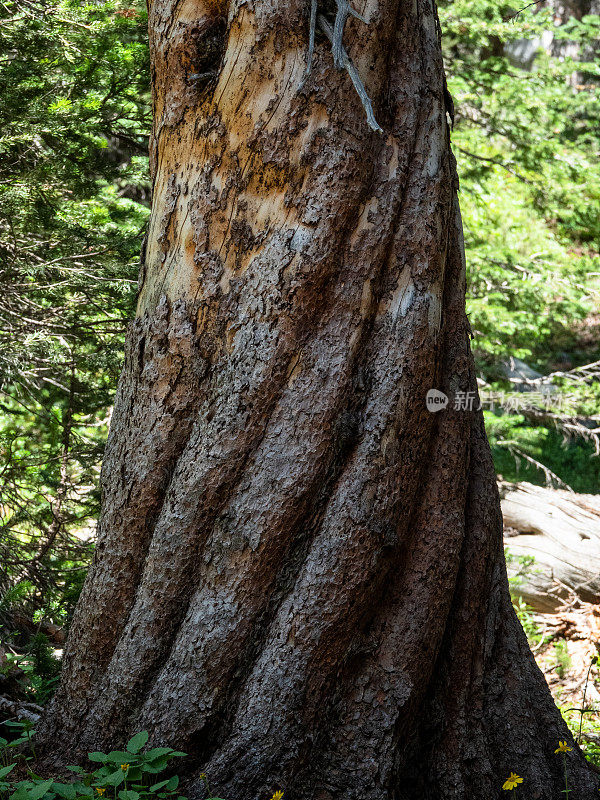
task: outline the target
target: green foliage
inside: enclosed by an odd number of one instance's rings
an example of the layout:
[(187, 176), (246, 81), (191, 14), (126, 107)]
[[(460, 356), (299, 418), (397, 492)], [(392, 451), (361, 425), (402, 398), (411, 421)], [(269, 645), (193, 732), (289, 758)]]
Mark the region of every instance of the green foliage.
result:
[[(565, 705), (561, 698), (561, 689), (554, 689), (554, 699), (575, 740), (583, 749), (586, 759), (600, 770), (600, 713), (595, 702), (590, 702), (588, 698), (588, 684), (597, 682), (597, 675), (594, 671), (598, 664), (598, 656), (591, 658), (583, 688), (581, 699), (577, 703), (570, 702)], [(527, 635), (530, 646), (535, 650), (552, 640), (553, 635), (549, 633), (545, 641), (541, 643), (542, 632), (536, 623), (530, 610), (522, 601), (514, 602), (517, 614)], [(555, 669), (561, 680), (572, 666), (566, 642), (563, 638), (554, 644)]]
[(0, 324), (0, 593), (7, 609), (7, 591), (30, 616), (41, 610), (62, 625), (69, 620), (91, 553), (90, 534), (99, 509), (98, 476), (112, 398), (121, 363), (124, 327), (133, 310), (141, 236), (148, 215), (147, 134), (150, 119), (146, 8), (142, 0), (100, 2), (87, 5), (71, 0), (7, 0), (0, 8), (0, 94)]
[(52, 695), (57, 685), (60, 672), (60, 662), (54, 654), (54, 650), (45, 634), (38, 632), (31, 637), (22, 653), (16, 654), (9, 652), (5, 655), (5, 661), (0, 667), (0, 675), (11, 676), (19, 687), (20, 693), (27, 699), (43, 705)]
[[(456, 123), (452, 139), (458, 162), (469, 274), (469, 310), (480, 367), (485, 371), (500, 355), (515, 355), (543, 368), (556, 356), (576, 324), (597, 308), (599, 281), (589, 275), (599, 269), (598, 244), (600, 237), (600, 131), (596, 122), (600, 113), (599, 64), (585, 54), (597, 52), (600, 35), (598, 17), (571, 18), (563, 26), (555, 26), (551, 11), (534, 6), (514, 17), (521, 6), (501, 0), (455, 0), (441, 3), (440, 11), (449, 87), (456, 106)], [(580, 43), (581, 60), (549, 55), (540, 48), (529, 70), (511, 63), (511, 44), (537, 38), (550, 31), (558, 47), (565, 41)]]
[[(499, 383), (499, 362), (511, 356), (519, 357), (544, 374), (600, 359), (597, 323), (600, 293), (600, 157), (600, 63), (600, 24), (597, 16), (553, 18), (553, 10), (536, 4), (516, 14), (526, 4), (503, 0), (441, 0), (440, 13), (448, 84), (456, 109), (452, 143), (458, 162), (468, 270), (468, 313), (474, 336), (473, 344), (480, 375), (494, 387), (508, 388)], [(513, 454), (518, 451), (539, 461), (576, 490), (596, 492), (600, 481), (592, 444), (564, 438), (551, 422), (487, 414), (497, 470), (507, 478), (545, 482), (545, 473), (524, 458), (517, 464)], [(598, 413), (598, 380), (592, 385), (563, 387), (571, 399), (570, 414), (582, 418)], [(528, 42), (539, 45), (534, 58), (518, 66), (515, 49)], [(553, 37), (552, 56), (541, 47), (542, 36)], [(511, 450), (497, 444), (500, 438), (514, 443)], [(578, 46), (577, 61), (569, 49)]]
[(54, 679), (58, 676), (60, 669), (59, 663), (53, 654), (52, 649), (48, 641), (48, 637), (42, 633), (36, 633), (31, 639), (29, 651), (33, 662), (33, 667), (35, 671), (39, 676), (48, 680)]
[(509, 579), (512, 602), (517, 616), (532, 648), (537, 648), (543, 644), (544, 634), (535, 620), (532, 610), (519, 594), (519, 586), (525, 576), (534, 569), (534, 558), (529, 556), (514, 556), (505, 547), (505, 556), (507, 564), (513, 566), (519, 566)]
[(525, 555), (516, 556), (512, 554), (508, 548), (505, 548), (505, 559), (507, 563), (511, 563), (515, 568), (513, 573), (509, 580), (512, 595), (518, 594), (519, 587), (523, 581), (534, 569), (535, 559), (533, 556)]
[[(513, 482), (524, 481), (543, 485), (545, 477), (540, 468), (518, 454), (524, 454), (547, 467), (575, 491), (592, 493), (597, 492), (600, 485), (600, 458), (596, 455), (593, 443), (584, 441), (578, 437), (565, 437), (557, 428), (531, 424), (520, 414), (497, 414), (490, 412), (484, 412), (486, 427), (497, 471), (505, 480)], [(512, 443), (512, 449), (506, 445)]]
[(572, 665), (571, 659), (568, 650), (566, 641), (564, 639), (560, 639), (554, 643), (554, 649), (556, 665), (556, 672), (559, 678), (564, 678), (567, 672), (568, 672)]
[(530, 607), (525, 603), (521, 597), (518, 596), (513, 599), (513, 606), (523, 629), (527, 636), (531, 646), (534, 646), (540, 639), (540, 632), (539, 627), (534, 621)]
[(572, 707), (572, 704), (564, 705), (557, 701), (557, 706), (577, 741), (581, 743), (586, 759), (593, 764), (596, 768), (600, 769), (600, 714), (595, 704), (585, 703), (583, 696), (580, 708)]
[(17, 734), (17, 738), (11, 740), (10, 742), (3, 738), (0, 738), (0, 751), (2, 755), (0, 763), (7, 765), (10, 759), (9, 752), (11, 748), (20, 748), (25, 744), (27, 748), (24, 752), (29, 754), (20, 756), (25, 760), (30, 760), (36, 757), (34, 743), (35, 730), (31, 721), (27, 720), (21, 721), (8, 720), (1, 723), (4, 727), (9, 729)]
[[(597, 124), (600, 101), (598, 82), (600, 67), (594, 57), (600, 41), (600, 24), (594, 15), (578, 20), (573, 16), (562, 26), (556, 25), (550, 8), (532, 7), (515, 16), (521, 5), (500, 0), (456, 0), (439, 5), (450, 91), (454, 94), (457, 113), (453, 142), (461, 157), (462, 190), (469, 195), (478, 194), (487, 188), (489, 180), (501, 180), (509, 191), (526, 202), (539, 220), (544, 220), (560, 246), (563, 236), (573, 241), (598, 243), (600, 212), (600, 173), (597, 163), (600, 135)], [(550, 56), (540, 47), (529, 69), (511, 64), (511, 44), (525, 40), (532, 41), (550, 31), (556, 48), (565, 42), (577, 42), (580, 48), (578, 61), (564, 55)], [(515, 227), (526, 231), (527, 226), (518, 221)]]
[(68, 768), (74, 775), (74, 780), (66, 783), (40, 777), (30, 769), (27, 779), (15, 781), (10, 776), (17, 763), (9, 763), (10, 749), (31, 744), (32, 752), (24, 759), (31, 762), (36, 756), (32, 744), (35, 732), (30, 724), (14, 723), (12, 727), (21, 728), (22, 734), (19, 738), (9, 743), (6, 739), (0, 739), (0, 749), (4, 766), (0, 769), (0, 795), (11, 800), (84, 800), (88, 798), (110, 798), (114, 800), (186, 800), (177, 793), (179, 779), (176, 774), (157, 781), (157, 776), (166, 770), (173, 759), (183, 757), (187, 754), (165, 747), (145, 749), (149, 737), (147, 732), (140, 732), (130, 739), (124, 751), (115, 750), (108, 753), (95, 752), (88, 754), (89, 760), (99, 766), (92, 770), (86, 770), (77, 765)]

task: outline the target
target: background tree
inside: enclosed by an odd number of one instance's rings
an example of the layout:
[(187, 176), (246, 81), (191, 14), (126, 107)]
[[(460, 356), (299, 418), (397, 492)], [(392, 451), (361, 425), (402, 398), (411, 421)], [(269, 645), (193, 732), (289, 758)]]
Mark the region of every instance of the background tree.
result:
[(517, 13), (523, 5), (481, 0), (464, 0), (440, 5), (445, 63), (456, 110), (453, 144), (458, 159), (468, 267), (468, 313), (474, 335), (474, 348), (479, 377), (485, 380), (484, 395), (512, 390), (502, 366), (513, 356), (524, 360), (542, 375), (574, 370), (570, 378), (554, 377), (527, 399), (517, 397), (519, 409), (496, 402), (495, 412), (486, 411), (486, 425), (497, 469), (505, 478), (542, 483), (547, 478), (539, 464), (553, 471), (552, 484), (565, 483), (576, 491), (597, 493), (600, 482), (598, 447), (589, 432), (598, 427), (598, 381), (593, 368), (584, 375), (578, 368), (600, 358), (598, 327), (598, 200), (599, 114), (598, 57), (600, 50), (600, 17), (586, 4), (543, 3)]
[[(511, 768), (527, 774), (531, 794), (550, 798), (562, 780), (554, 743), (571, 737), (555, 708), (511, 606), (502, 548), (502, 530), (493, 466), (480, 414), (450, 407), (436, 416), (425, 409), (425, 392), (435, 385), (455, 399), (477, 389), (465, 309), (465, 269), (437, 14), (432, 2), (367, 4), (348, 24), (344, 44), (366, 86), (383, 133), (372, 130), (348, 73), (334, 69), (328, 39), (318, 36), (312, 74), (303, 82), (308, 37), (304, 3), (257, 5), (154, 1), (149, 18), (155, 108), (151, 152), (153, 206), (136, 319), (131, 331), (103, 469), (103, 509), (96, 551), (71, 631), (62, 682), (42, 732), (47, 760), (59, 760), (124, 739), (132, 729), (149, 728), (155, 741), (175, 743), (192, 754), (188, 776), (193, 797), (205, 791), (199, 772), (207, 770), (219, 792), (233, 798), (260, 796), (279, 784), (294, 798), (493, 797)], [(571, 767), (581, 798), (593, 797), (597, 783), (578, 754)], [(321, 8), (320, 30), (340, 30), (330, 8)], [(337, 49), (337, 62), (349, 67), (348, 57)]]
[(22, 651), (36, 627), (48, 620), (59, 625), (68, 620), (91, 558), (91, 538), (99, 506), (98, 475), (114, 388), (121, 367), (123, 328), (134, 307), (141, 233), (148, 214), (149, 188), (145, 173), (149, 116), (149, 85), (146, 8), (116, 3), (89, 4), (28, 0), (16, 3), (8, 0), (0, 5), (0, 278), (2, 289), (0, 301), (0, 557), (4, 579), (0, 599), (1, 638)]

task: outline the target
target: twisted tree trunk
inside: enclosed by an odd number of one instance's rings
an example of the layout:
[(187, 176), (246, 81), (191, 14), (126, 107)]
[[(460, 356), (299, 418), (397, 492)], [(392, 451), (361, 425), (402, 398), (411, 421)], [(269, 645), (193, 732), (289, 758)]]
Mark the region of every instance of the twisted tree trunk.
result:
[[(499, 499), (480, 412), (453, 410), (453, 396), (476, 388), (464, 307), (465, 273), (454, 164), (450, 151), (438, 23), (433, 0), (367, 2), (361, 10), (370, 25), (352, 18), (343, 39), (371, 98), (383, 134), (371, 130), (348, 74), (334, 69), (328, 41), (317, 36), (313, 71), (301, 89), (308, 35), (306, 8), (297, 0), (256, 3), (239, 0), (152, 0), (150, 16), (155, 122), (152, 151), (154, 202), (137, 317), (132, 327), (103, 470), (103, 509), (97, 549), (70, 634), (63, 680), (41, 733), (48, 758), (67, 760), (92, 748), (108, 747), (139, 728), (190, 753), (187, 790), (193, 799), (203, 797), (202, 770), (227, 800), (255, 800), (283, 787), (287, 800), (496, 798), (510, 769), (526, 777), (526, 797), (556, 798), (562, 765), (553, 752), (558, 738), (570, 740), (511, 608), (503, 555)], [(573, 753), (571, 779), (581, 798), (593, 797), (595, 783), (579, 752)], [(426, 410), (425, 393), (434, 386), (452, 397), (447, 409), (433, 415)]]

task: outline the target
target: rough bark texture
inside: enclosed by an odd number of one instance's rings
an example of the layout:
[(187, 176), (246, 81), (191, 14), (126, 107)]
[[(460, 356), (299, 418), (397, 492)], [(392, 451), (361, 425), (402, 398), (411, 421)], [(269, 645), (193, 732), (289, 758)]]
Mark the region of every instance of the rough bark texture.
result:
[[(577, 598), (585, 602), (597, 604), (600, 600), (600, 496), (550, 489), (526, 483), (514, 485), (505, 483), (500, 486), (501, 504), (505, 529), (505, 544), (510, 553), (509, 571), (518, 581), (514, 588), (530, 606), (539, 611), (553, 611), (570, 599)], [(534, 557), (534, 563), (524, 570), (518, 559), (524, 556)]]
[[(213, 790), (229, 800), (267, 799), (275, 788), (285, 788), (287, 800), (486, 799), (497, 797), (510, 769), (525, 776), (524, 797), (555, 799), (562, 783), (556, 741), (569, 738), (511, 608), (502, 549), (502, 525), (493, 469), (480, 413), (460, 411), (427, 412), (424, 399), (431, 386), (450, 394), (476, 389), (464, 307), (465, 271), (454, 165), (450, 150), (437, 16), (432, 0), (369, 0), (358, 8), (370, 25), (351, 19), (344, 40), (370, 95), (384, 135), (371, 131), (347, 73), (333, 69), (329, 44), (317, 35), (314, 71), (300, 92), (308, 39), (307, 8), (297, 0), (152, 0), (150, 13), (155, 115), (152, 155), (154, 202), (137, 317), (132, 327), (103, 470), (103, 508), (97, 551), (70, 633), (63, 681), (41, 733), (49, 758), (68, 760), (87, 750), (108, 747), (139, 728), (189, 753), (187, 791), (193, 799), (205, 794), (199, 771), (208, 772)], [(577, 750), (570, 761), (578, 798), (592, 798), (596, 782)]]

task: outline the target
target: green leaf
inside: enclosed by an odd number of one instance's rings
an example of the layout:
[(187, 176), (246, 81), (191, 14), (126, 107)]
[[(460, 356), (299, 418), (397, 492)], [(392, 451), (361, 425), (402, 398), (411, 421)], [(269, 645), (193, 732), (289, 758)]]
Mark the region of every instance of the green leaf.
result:
[(175, 753), (171, 748), (165, 747), (156, 747), (158, 748), (153, 748), (143, 753), (143, 758), (147, 761), (151, 761), (156, 758)]
[(114, 764), (110, 763), (106, 763), (101, 767), (97, 768), (92, 774), (93, 778), (105, 777), (110, 774), (114, 771)]
[(100, 762), (105, 763), (109, 759), (108, 755), (101, 752), (92, 752), (88, 754), (88, 759), (93, 762)]
[(121, 751), (115, 750), (117, 751), (111, 751), (108, 755), (106, 759), (112, 763), (116, 763), (121, 764), (130, 763), (132, 759), (132, 754), (129, 752)]
[(79, 781), (77, 781), (72, 784), (78, 795), (89, 797), (94, 795), (93, 789), (89, 786)]
[(156, 792), (166, 786), (169, 781), (168, 779), (162, 781), (151, 786), (148, 791), (152, 792)]
[(139, 800), (140, 796), (138, 792), (131, 790), (121, 790), (118, 794), (119, 800)]
[(144, 766), (145, 770), (149, 767), (164, 769), (167, 765), (169, 760), (167, 756), (163, 756), (151, 760), (146, 762)]
[(125, 772), (121, 768), (108, 775), (104, 780), (104, 783), (111, 786), (117, 786), (121, 784), (125, 779)]
[(73, 785), (74, 784), (67, 784), (53, 783), (52, 790), (61, 797), (67, 800), (73, 800), (77, 797), (77, 793)]
[(131, 753), (138, 753), (147, 742), (149, 737), (148, 731), (141, 731), (132, 737), (129, 741), (126, 746), (127, 750)]
[(39, 784), (35, 785), (30, 789), (27, 790), (27, 796), (28, 800), (40, 800), (48, 792), (51, 787), (53, 783), (52, 778)]
[(16, 765), (16, 763), (14, 763), (2, 768), (0, 768), (0, 779), (4, 778), (7, 775), (13, 770)]
[(12, 795), (10, 795), (9, 800), (28, 800), (28, 795), (27, 790), (21, 787), (14, 791)]

